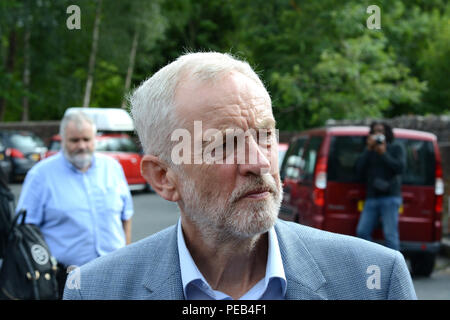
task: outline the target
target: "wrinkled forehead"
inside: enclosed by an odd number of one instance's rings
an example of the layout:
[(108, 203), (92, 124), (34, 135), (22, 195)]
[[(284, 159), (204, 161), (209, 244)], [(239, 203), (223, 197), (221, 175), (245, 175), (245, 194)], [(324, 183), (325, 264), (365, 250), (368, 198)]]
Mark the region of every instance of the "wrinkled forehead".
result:
[(212, 81), (190, 80), (181, 82), (176, 91), (175, 101), (177, 116), (188, 128), (192, 127), (193, 121), (201, 121), (207, 127), (213, 127), (217, 129), (232, 128), (240, 128), (246, 130), (252, 128), (260, 128), (275, 127), (275, 122), (272, 111), (271, 99), (266, 89), (260, 84), (240, 73), (232, 72), (225, 75)]

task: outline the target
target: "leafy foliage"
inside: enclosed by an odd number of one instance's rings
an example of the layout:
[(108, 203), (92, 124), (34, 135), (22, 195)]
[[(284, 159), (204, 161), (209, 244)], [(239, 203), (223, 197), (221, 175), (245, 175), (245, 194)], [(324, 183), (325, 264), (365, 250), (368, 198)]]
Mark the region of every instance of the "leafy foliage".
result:
[[(365, 26), (369, 14), (365, 10), (373, 1), (339, 1), (333, 0), (311, 1), (287, 0), (268, 1), (218, 0), (145, 0), (123, 1), (104, 0), (101, 19), (98, 53), (90, 106), (107, 107), (119, 107), (123, 98), (125, 82), (133, 39), (137, 31), (139, 40), (132, 80), (132, 88), (185, 51), (210, 50), (229, 52), (248, 61), (261, 75), (273, 99), (274, 113), (281, 130), (296, 130), (323, 125), (327, 119), (389, 117), (404, 114), (450, 113), (450, 7), (447, 0), (381, 0), (376, 3), (381, 9), (381, 30), (370, 30)], [(67, 107), (81, 106), (87, 74), (96, 5), (92, 0), (70, 0), (3, 0), (0, 4), (0, 121), (21, 120), (22, 98), (26, 95), (30, 102), (30, 116), (32, 120), (59, 119)], [(24, 60), (24, 34), (26, 24), (31, 26), (30, 53), (31, 61), (30, 84), (27, 88), (23, 82)], [(81, 30), (69, 30), (66, 26), (67, 6), (77, 4), (81, 10)]]

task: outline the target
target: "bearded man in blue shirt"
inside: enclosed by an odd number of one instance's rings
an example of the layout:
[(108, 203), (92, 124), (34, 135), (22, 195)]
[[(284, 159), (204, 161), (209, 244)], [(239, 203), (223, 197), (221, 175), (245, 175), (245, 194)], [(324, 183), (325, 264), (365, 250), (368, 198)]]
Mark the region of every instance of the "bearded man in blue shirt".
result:
[(270, 97), (261, 80), (248, 64), (227, 54), (207, 52), (203, 53), (188, 53), (161, 69), (137, 88), (130, 99), (134, 121), (145, 152), (141, 165), (143, 175), (160, 197), (178, 204), (181, 217), (177, 224), (138, 242), (86, 264), (68, 277), (78, 280), (76, 287), (68, 280), (63, 299), (263, 299), (416, 299), (415, 291), (405, 261), (400, 252), (354, 237), (336, 234), (277, 219), (282, 193), (278, 164), (278, 144)]
[(57, 259), (59, 267), (58, 281), (62, 295), (67, 273), (66, 269), (70, 266), (80, 266), (92, 260), (122, 247), (131, 242), (131, 218), (133, 211), (131, 195), (121, 166), (115, 159), (94, 152), (95, 144), (96, 126), (88, 116), (81, 112), (67, 114), (61, 121), (60, 132), (62, 143), (62, 151), (36, 164), (28, 173), (25, 179), (16, 210), (27, 209), (26, 223), (35, 224), (40, 228), (53, 256)]

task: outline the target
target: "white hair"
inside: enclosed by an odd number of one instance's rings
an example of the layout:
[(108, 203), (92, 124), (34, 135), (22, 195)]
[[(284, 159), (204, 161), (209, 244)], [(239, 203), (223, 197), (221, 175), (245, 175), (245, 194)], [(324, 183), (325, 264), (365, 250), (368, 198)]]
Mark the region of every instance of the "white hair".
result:
[(90, 124), (92, 127), (94, 136), (96, 135), (97, 131), (96, 125), (92, 118), (90, 117), (85, 113), (81, 111), (74, 111), (76, 112), (71, 112), (65, 115), (61, 121), (60, 125), (60, 129), (59, 133), (61, 137), (62, 141), (65, 141), (65, 133), (67, 126), (69, 122), (73, 122), (76, 126), (78, 130), (81, 130), (86, 123)]
[(190, 79), (201, 81), (211, 81), (230, 72), (235, 71), (248, 77), (264, 88), (263, 83), (247, 62), (239, 60), (229, 54), (225, 54), (214, 52), (201, 52), (197, 53), (188, 53), (181, 56), (176, 60), (161, 69), (141, 84), (128, 99), (131, 105), (131, 112), (139, 138), (145, 153), (157, 156), (171, 165), (170, 154), (174, 142), (170, 141), (171, 135), (174, 130), (182, 127), (181, 119), (178, 119), (175, 107), (175, 95), (178, 84), (183, 80)]

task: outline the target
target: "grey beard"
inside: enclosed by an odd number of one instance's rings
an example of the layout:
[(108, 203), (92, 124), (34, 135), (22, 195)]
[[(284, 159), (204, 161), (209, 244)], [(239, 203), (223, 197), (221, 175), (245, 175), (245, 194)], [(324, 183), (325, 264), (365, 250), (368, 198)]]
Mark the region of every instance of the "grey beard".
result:
[[(249, 207), (238, 210), (233, 202), (221, 201), (217, 195), (213, 194), (207, 197), (202, 197), (198, 192), (192, 182), (184, 176), (183, 183), (183, 190), (188, 203), (186, 204), (185, 213), (194, 224), (196, 224), (200, 232), (205, 240), (210, 243), (222, 243), (234, 239), (247, 239), (267, 231), (275, 224), (278, 214), (282, 197), (282, 191), (281, 184), (274, 181), (270, 178), (266, 179), (257, 179), (260, 183), (253, 184), (253, 186), (259, 186), (265, 180), (265, 185), (270, 185), (273, 192), (273, 199), (253, 204)], [(247, 191), (252, 184), (245, 187), (244, 192), (237, 190), (236, 194), (231, 196), (231, 200), (237, 199), (239, 195)]]
[(63, 150), (64, 155), (68, 161), (72, 163), (75, 167), (79, 169), (83, 169), (87, 167), (91, 164), (93, 156), (93, 153), (86, 153), (71, 155), (65, 150)]

